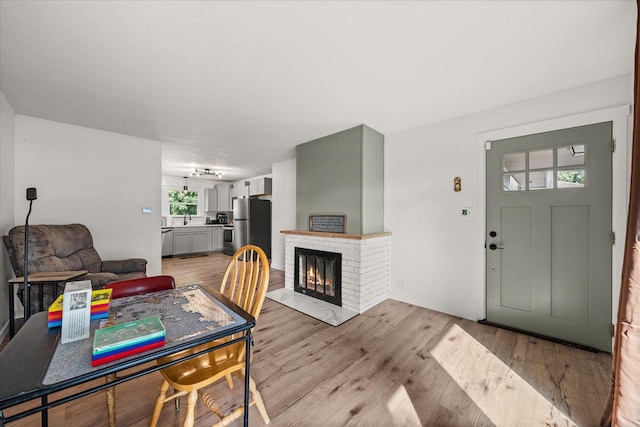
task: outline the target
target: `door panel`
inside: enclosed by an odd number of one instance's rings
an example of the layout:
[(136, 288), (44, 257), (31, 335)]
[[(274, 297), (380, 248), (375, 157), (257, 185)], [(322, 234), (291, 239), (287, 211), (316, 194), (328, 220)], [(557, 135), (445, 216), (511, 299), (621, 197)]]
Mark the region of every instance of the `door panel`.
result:
[(551, 254), (551, 316), (583, 323), (588, 323), (589, 317), (589, 229), (589, 206), (578, 206), (564, 207), (554, 206), (551, 211), (552, 215)]
[(501, 209), (501, 241), (503, 245), (509, 245), (509, 251), (500, 250), (498, 254), (501, 258), (500, 291), (500, 306), (527, 311), (531, 311), (531, 285), (530, 281), (531, 261), (531, 209), (527, 207), (506, 207)]
[(492, 142), (487, 154), (487, 222), (486, 227), (487, 321), (604, 350), (611, 351), (610, 325), (611, 321), (611, 123), (607, 122)]

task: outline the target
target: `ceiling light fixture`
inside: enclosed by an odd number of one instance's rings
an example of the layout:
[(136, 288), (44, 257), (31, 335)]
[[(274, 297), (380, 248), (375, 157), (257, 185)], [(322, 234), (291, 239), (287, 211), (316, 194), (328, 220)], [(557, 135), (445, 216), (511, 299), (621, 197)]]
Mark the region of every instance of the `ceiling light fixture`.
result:
[(214, 171), (210, 169), (206, 168), (201, 169), (195, 168), (193, 168), (190, 174), (192, 176), (198, 176), (207, 175), (216, 176), (217, 178), (221, 178), (224, 174), (223, 172), (219, 171)]

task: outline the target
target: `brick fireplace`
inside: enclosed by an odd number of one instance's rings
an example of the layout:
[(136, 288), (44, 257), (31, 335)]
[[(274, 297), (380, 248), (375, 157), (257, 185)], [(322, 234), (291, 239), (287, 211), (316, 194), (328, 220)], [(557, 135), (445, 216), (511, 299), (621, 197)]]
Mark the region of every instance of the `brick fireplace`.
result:
[[(285, 236), (285, 287), (267, 293), (269, 298), (325, 322), (336, 326), (363, 312), (388, 298), (390, 274), (390, 233), (385, 232), (384, 217), (384, 135), (365, 125), (361, 125), (323, 137), (296, 146), (296, 230), (281, 231)], [(340, 260), (339, 273), (332, 273), (331, 280), (317, 279), (318, 275), (325, 276), (327, 264), (333, 266), (331, 259), (324, 261), (311, 257), (300, 259), (295, 252), (301, 249), (337, 254)], [(319, 229), (312, 226), (312, 216), (344, 216), (343, 227), (320, 229), (333, 232), (309, 231)], [(340, 284), (340, 298), (329, 302), (332, 293), (336, 293)], [(300, 280), (300, 262), (308, 266), (302, 274), (305, 279)]]
[(342, 307), (355, 312), (359, 314), (388, 298), (389, 278), (390, 233), (383, 233), (368, 235), (357, 235), (313, 232), (291, 230), (282, 232), (285, 236), (285, 289), (294, 290), (295, 272), (295, 248), (301, 248), (341, 254), (342, 263), (341, 268), (341, 293)]

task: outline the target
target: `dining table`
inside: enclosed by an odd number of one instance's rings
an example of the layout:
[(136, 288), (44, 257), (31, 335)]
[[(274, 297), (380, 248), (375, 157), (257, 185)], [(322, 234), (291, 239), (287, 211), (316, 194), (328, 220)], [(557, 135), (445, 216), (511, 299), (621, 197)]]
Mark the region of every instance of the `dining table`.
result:
[[(111, 300), (108, 319), (91, 320), (91, 338), (64, 344), (60, 343), (60, 328), (49, 328), (47, 324), (47, 312), (36, 313), (21, 328), (0, 354), (0, 426), (39, 413), (42, 426), (48, 426), (48, 410), (52, 408), (140, 377), (205, 353), (217, 348), (244, 341), (246, 347), (244, 386), (244, 425), (248, 426), (250, 350), (251, 332), (256, 319), (216, 290), (204, 290), (200, 285), (191, 285), (173, 289)], [(123, 323), (154, 315), (159, 316), (166, 330), (165, 343), (162, 347), (93, 367), (91, 363), (94, 332), (102, 326)], [(162, 363), (158, 360), (213, 341), (217, 341), (219, 345), (196, 352), (185, 352), (184, 357)], [(109, 379), (99, 384), (70, 390), (75, 387), (102, 378)], [(56, 393), (66, 389), (70, 394)], [(37, 404), (23, 405), (28, 402)]]

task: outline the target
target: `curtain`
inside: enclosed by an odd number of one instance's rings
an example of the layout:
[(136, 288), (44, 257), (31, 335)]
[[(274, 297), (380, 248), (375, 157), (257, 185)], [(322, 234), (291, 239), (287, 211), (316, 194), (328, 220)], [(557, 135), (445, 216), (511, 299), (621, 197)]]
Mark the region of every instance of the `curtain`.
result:
[[(601, 425), (618, 427), (640, 426), (640, 115), (638, 111), (640, 104), (639, 70), (640, 66), (639, 40), (640, 20), (637, 19), (634, 84), (633, 148), (632, 153), (630, 200), (621, 285), (617, 320), (615, 330), (615, 342), (613, 351), (612, 380), (608, 401), (601, 420)], [(640, 0), (637, 0), (637, 9), (640, 9)]]

